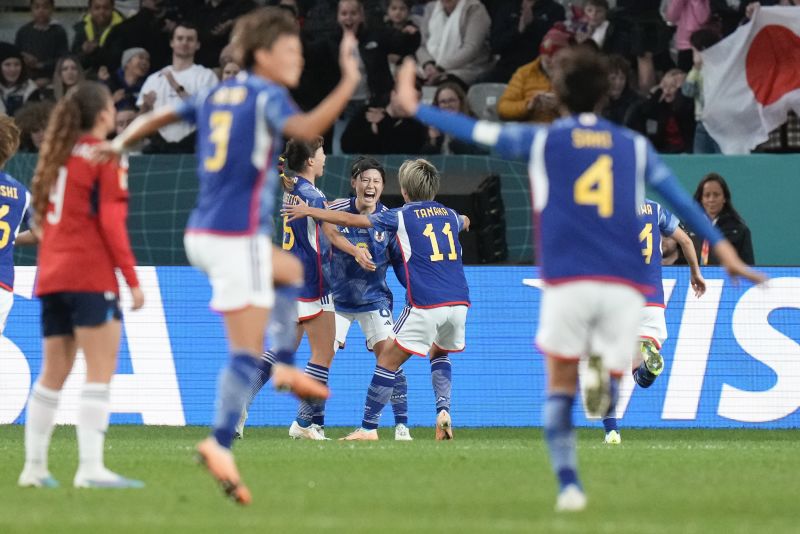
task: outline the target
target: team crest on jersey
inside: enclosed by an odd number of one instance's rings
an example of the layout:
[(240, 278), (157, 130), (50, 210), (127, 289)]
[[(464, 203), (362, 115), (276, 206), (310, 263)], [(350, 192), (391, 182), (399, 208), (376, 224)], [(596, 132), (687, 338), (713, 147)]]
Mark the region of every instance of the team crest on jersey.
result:
[(374, 235), (374, 237), (375, 241), (379, 242), (383, 242), (385, 238), (385, 233), (383, 232), (378, 232), (376, 231)]

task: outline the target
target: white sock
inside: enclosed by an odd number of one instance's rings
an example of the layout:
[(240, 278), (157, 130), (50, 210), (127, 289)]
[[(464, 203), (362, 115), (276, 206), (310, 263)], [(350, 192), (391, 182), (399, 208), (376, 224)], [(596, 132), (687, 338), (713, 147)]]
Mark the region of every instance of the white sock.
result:
[(34, 385), (30, 394), (27, 406), (25, 429), (25, 447), (26, 459), (25, 468), (48, 471), (48, 452), (54, 425), (55, 415), (59, 404), (60, 391), (44, 387), (37, 381)]
[(79, 471), (97, 472), (104, 468), (103, 457), (105, 433), (108, 427), (110, 407), (110, 392), (109, 385), (104, 383), (86, 383), (82, 390), (80, 399), (77, 428), (79, 455)]

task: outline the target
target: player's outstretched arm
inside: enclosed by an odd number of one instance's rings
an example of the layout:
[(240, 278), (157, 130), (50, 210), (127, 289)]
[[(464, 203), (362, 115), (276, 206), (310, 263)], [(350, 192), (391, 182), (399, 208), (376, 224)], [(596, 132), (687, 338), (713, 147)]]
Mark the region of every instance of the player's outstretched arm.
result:
[(348, 31), (344, 35), (341, 41), (339, 59), (341, 74), (340, 81), (331, 93), (314, 108), (310, 112), (297, 114), (286, 120), (283, 130), (285, 136), (305, 140), (310, 140), (324, 133), (340, 115), (351, 98), (360, 81), (361, 76), (356, 55), (358, 43), (353, 33)]
[(36, 234), (31, 230), (27, 230), (18, 234), (14, 242), (15, 246), (33, 246), (38, 244), (39, 240)]
[(311, 217), (317, 220), (341, 226), (368, 228), (374, 226), (367, 216), (355, 214), (334, 210), (330, 210), (310, 207), (307, 203), (302, 202), (298, 204), (284, 204), (281, 211), (281, 215), (288, 217), (287, 222), (291, 222), (304, 217)]
[(369, 271), (376, 271), (376, 266), (369, 251), (367, 249), (355, 246), (343, 236), (339, 232), (335, 225), (328, 223), (322, 223), (323, 234), (324, 233), (333, 246), (353, 257), (358, 265), (363, 269)]
[(700, 271), (699, 263), (693, 243), (687, 234), (678, 226), (671, 237), (678, 243), (689, 266), (691, 271), (691, 284), (697, 298), (701, 297), (705, 293), (706, 289), (705, 281)]
[(109, 144), (101, 145), (97, 150), (98, 155), (104, 156), (118, 155), (122, 153), (133, 144), (142, 139), (157, 132), (160, 128), (183, 119), (172, 106), (168, 106), (139, 116), (119, 135)]

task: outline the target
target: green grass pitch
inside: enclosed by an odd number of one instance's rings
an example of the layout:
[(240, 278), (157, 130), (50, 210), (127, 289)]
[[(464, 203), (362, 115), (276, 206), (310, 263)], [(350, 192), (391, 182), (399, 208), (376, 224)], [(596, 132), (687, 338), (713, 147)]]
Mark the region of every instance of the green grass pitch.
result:
[[(63, 486), (54, 490), (18, 489), (15, 483), (23, 462), (23, 428), (17, 425), (0, 427), (0, 532), (97, 533), (188, 532), (476, 532), (705, 533), (800, 532), (800, 431), (710, 430), (623, 430), (623, 445), (612, 447), (602, 444), (602, 430), (582, 430), (579, 434), (579, 465), (590, 503), (587, 511), (572, 516), (554, 513), (555, 487), (540, 429), (456, 429), (454, 442), (434, 442), (432, 429), (412, 428), (415, 442), (393, 442), (390, 429), (381, 429), (383, 440), (376, 443), (300, 442), (288, 439), (285, 428), (248, 429), (244, 441), (236, 443), (236, 458), (255, 499), (251, 507), (242, 508), (225, 499), (205, 471), (193, 463), (193, 445), (207, 433), (205, 428), (110, 427), (105, 462), (113, 470), (148, 483), (144, 490), (75, 490), (70, 485), (77, 461), (73, 427), (58, 427), (51, 450), (51, 471)], [(329, 429), (329, 436), (342, 437), (346, 429)]]

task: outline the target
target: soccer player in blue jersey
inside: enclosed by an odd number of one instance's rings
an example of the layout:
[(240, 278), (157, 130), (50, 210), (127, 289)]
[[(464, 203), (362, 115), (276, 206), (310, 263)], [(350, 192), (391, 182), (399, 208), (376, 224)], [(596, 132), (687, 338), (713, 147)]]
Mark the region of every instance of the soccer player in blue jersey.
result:
[[(344, 227), (373, 228), (377, 231), (395, 233), (403, 259), (407, 291), (407, 304), (393, 328), (394, 343), (386, 344), (378, 356), (378, 362), (369, 388), (361, 427), (347, 436), (345, 440), (378, 440), (377, 428), (382, 409), (390, 401), (396, 380), (396, 371), (413, 354), (424, 356), (430, 354), (431, 362), (450, 353), (463, 351), (465, 346), (465, 327), (467, 311), (470, 304), (469, 293), (463, 268), (458, 233), (470, 226), (467, 218), (433, 200), (439, 188), (440, 176), (435, 167), (424, 159), (405, 161), (399, 171), (400, 189), (406, 203), (402, 207), (366, 215), (314, 208), (304, 203), (284, 206), (284, 212), (290, 221), (308, 216)], [(436, 421), (436, 439), (452, 439), (452, 423), (449, 411), (449, 385)]]
[(18, 235), (20, 226), (23, 222), (27, 225), (30, 219), (30, 209), (31, 196), (28, 190), (21, 183), (2, 171), (5, 164), (16, 151), (19, 145), (20, 131), (11, 117), (0, 115), (0, 337), (2, 336), (6, 322), (13, 305), (14, 265), (13, 253), (15, 244), (36, 244), (36, 238), (29, 230)]
[(695, 230), (712, 243), (729, 275), (761, 282), (764, 276), (751, 270), (679, 186), (677, 181), (644, 137), (604, 120), (596, 114), (606, 97), (608, 86), (607, 66), (599, 54), (584, 48), (571, 48), (557, 53), (551, 79), (564, 117), (550, 126), (501, 124), (481, 121), (421, 104), (414, 89), (415, 65), (407, 59), (397, 76), (397, 100), (403, 110), (424, 123), (460, 139), (493, 147), (502, 157), (528, 160), (533, 193), (533, 207), (539, 218), (539, 254), (541, 274), (546, 284), (542, 297), (537, 344), (547, 357), (548, 393), (544, 410), (544, 433), (560, 488), (555, 508), (560, 511), (580, 511), (587, 503), (577, 470), (576, 439), (571, 415), (578, 378), (578, 361), (588, 358), (586, 406), (591, 416), (605, 416), (616, 388), (617, 378), (630, 368), (637, 341), (637, 330), (645, 295), (653, 292), (639, 245), (640, 221), (636, 209), (643, 203), (645, 181), (654, 187)]
[[(212, 434), (198, 445), (198, 455), (229, 496), (242, 505), (251, 502), (250, 492), (242, 482), (231, 451), (236, 425), (247, 399), (249, 386), (258, 374), (266, 326), (277, 297), (273, 289), (271, 252), (272, 216), (278, 178), (274, 157), (281, 153), (282, 135), (310, 140), (327, 130), (346, 105), (360, 80), (354, 35), (346, 34), (340, 48), (341, 81), (315, 109), (302, 114), (289, 96), (287, 87), (296, 87), (304, 65), (297, 23), (285, 10), (264, 7), (238, 19), (232, 35), (232, 46), (245, 70), (205, 94), (189, 96), (180, 106), (163, 108), (136, 119), (105, 151), (119, 153), (139, 139), (168, 124), (181, 120), (197, 123), (197, 157), (200, 189), (196, 208), (190, 216), (185, 241), (189, 261), (208, 275), (212, 288), (211, 307), (223, 313), (231, 358), (219, 376), (215, 420)], [(288, 386), (301, 396), (326, 397), (328, 389), (292, 367), (285, 365), (273, 370), (273, 380)], [(284, 296), (285, 306), (293, 307), (294, 297)], [(277, 370), (281, 370), (284, 379), (278, 381)]]
[[(667, 337), (667, 330), (665, 318), (665, 303), (662, 279), (662, 260), (661, 239), (662, 235), (672, 237), (681, 248), (690, 268), (691, 276), (690, 282), (696, 297), (702, 296), (706, 289), (705, 281), (701, 274), (698, 260), (691, 239), (680, 227), (678, 218), (655, 201), (647, 199), (639, 208), (640, 224), (639, 240), (650, 284), (655, 290), (648, 298), (642, 312), (638, 333), (641, 349), (634, 360), (633, 379), (641, 388), (649, 388), (664, 369), (664, 362), (660, 350)], [(608, 413), (603, 419), (605, 434), (605, 442), (609, 444), (620, 444), (621, 440), (615, 413), (616, 404), (612, 398)]]

